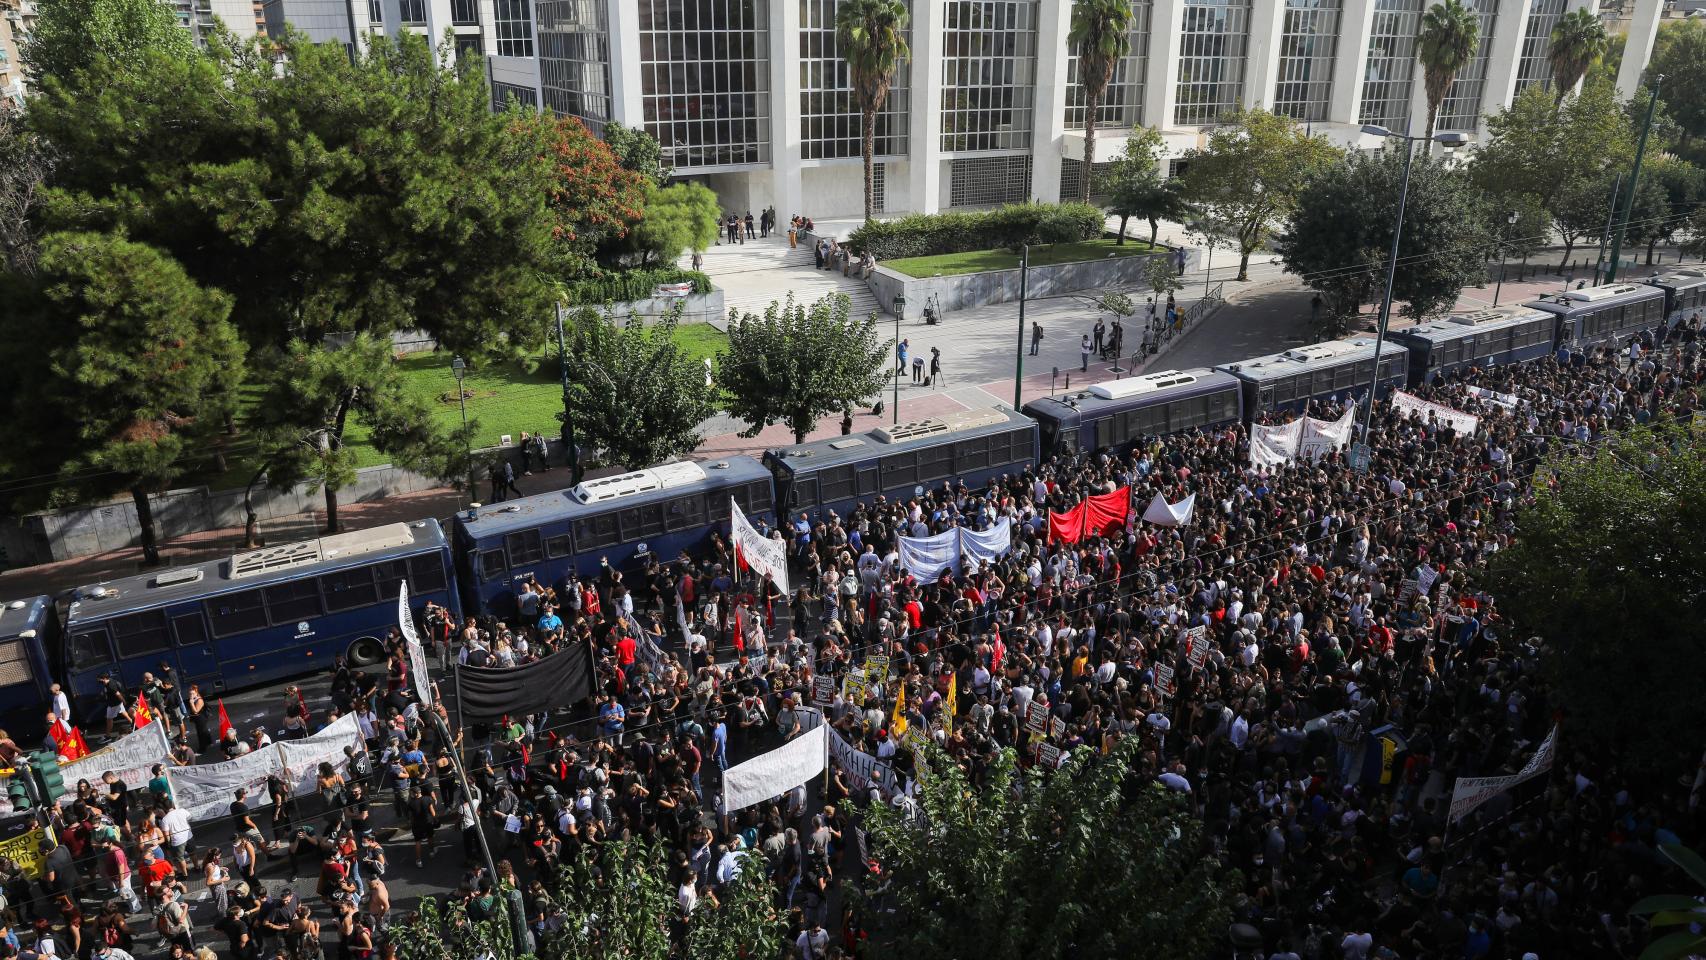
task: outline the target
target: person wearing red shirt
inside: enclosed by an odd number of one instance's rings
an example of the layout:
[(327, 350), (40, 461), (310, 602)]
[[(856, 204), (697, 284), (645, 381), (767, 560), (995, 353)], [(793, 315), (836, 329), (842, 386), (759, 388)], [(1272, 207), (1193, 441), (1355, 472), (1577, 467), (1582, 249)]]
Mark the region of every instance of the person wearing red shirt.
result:
[(921, 604), (916, 597), (910, 597), (904, 607), (909, 627), (912, 631), (922, 630), (922, 615), (923, 609)]
[(635, 639), (623, 633), (616, 643), (616, 650), (617, 662), (620, 667), (626, 668), (632, 665), (636, 659), (637, 645)]

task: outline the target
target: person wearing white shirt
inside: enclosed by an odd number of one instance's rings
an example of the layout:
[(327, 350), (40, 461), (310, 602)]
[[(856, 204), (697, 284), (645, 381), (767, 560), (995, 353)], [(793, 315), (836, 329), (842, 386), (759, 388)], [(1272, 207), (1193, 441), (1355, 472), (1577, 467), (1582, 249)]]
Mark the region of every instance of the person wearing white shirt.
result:
[(1232, 746), (1237, 750), (1243, 751), (1248, 739), (1249, 731), (1249, 725), (1247, 719), (1240, 713), (1233, 720), (1230, 728), (1229, 737)]
[(51, 693), (53, 712), (58, 716), (66, 719), (69, 724), (71, 715), (69, 701), (67, 696), (59, 684), (55, 683), (51, 687)]
[(821, 923), (813, 923), (811, 927), (803, 931), (796, 940), (796, 946), (799, 951), (800, 960), (823, 960), (827, 952), (828, 934)]
[(679, 888), (677, 897), (682, 917), (686, 918), (693, 912), (698, 900), (694, 878), (690, 876), (682, 882)]

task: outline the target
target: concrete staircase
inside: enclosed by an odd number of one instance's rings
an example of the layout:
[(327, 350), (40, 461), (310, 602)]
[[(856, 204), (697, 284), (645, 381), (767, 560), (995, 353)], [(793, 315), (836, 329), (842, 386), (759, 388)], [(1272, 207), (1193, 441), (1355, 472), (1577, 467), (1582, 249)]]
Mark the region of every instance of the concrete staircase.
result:
[[(703, 254), (703, 270), (724, 293), (726, 308), (762, 315), (772, 302), (784, 300), (792, 292), (797, 302), (809, 304), (833, 292), (850, 296), (855, 317), (883, 311), (864, 281), (842, 276), (838, 271), (815, 270), (812, 249), (806, 242), (789, 249), (785, 234), (773, 234), (770, 238), (749, 240), (744, 244), (723, 243), (712, 247)], [(683, 258), (680, 265), (685, 268), (690, 266), (690, 255)], [(726, 319), (712, 324), (720, 329), (726, 325)]]

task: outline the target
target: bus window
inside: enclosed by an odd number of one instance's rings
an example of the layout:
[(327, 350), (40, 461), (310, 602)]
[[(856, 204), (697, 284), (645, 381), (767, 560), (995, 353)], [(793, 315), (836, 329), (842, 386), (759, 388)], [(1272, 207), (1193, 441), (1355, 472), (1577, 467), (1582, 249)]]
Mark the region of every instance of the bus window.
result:
[(378, 593), (373, 581), (373, 574), (371, 568), (365, 566), (352, 569), (332, 572), (320, 577), (320, 586), (327, 609), (336, 612), (367, 606), (378, 602)]
[(413, 557), (409, 562), (409, 578), (411, 586), (411, 593), (417, 594), (437, 591), (445, 589), (447, 582), (441, 557), (437, 553)]
[(113, 659), (106, 631), (103, 626), (77, 632), (71, 637), (70, 644), (71, 669), (82, 670), (110, 664)]
[(523, 530), (505, 537), (505, 549), (510, 560), (516, 567), (524, 567), (537, 562), (543, 558), (543, 547), (539, 530)]
[(771, 484), (767, 481), (756, 481), (746, 485), (753, 511), (759, 512), (771, 509), (773, 505), (772, 501)]
[(204, 602), (214, 637), (227, 637), (267, 627), (265, 607), (260, 590), (251, 590), (215, 597)]
[(834, 502), (854, 496), (855, 488), (854, 468), (850, 465), (822, 469), (818, 474), (819, 494), (823, 502)]
[(789, 489), (789, 506), (796, 508), (806, 508), (818, 505), (818, 478), (814, 475), (796, 475), (796, 479)]
[(205, 625), (199, 615), (193, 614), (175, 617), (172, 621), (178, 647), (198, 647), (207, 643), (209, 639)]
[(671, 531), (701, 526), (704, 522), (704, 499), (701, 494), (693, 493), (669, 500), (665, 506), (665, 528)]
[(482, 579), (490, 579), (502, 576), (506, 568), (504, 553), (501, 549), (481, 551), (479, 555), (480, 575)]
[(273, 585), (265, 588), (264, 592), (271, 622), (276, 625), (294, 624), (320, 616), (323, 612), (317, 582), (310, 578)]
[(30, 665), (25, 639), (14, 639), (0, 644), (0, 686), (8, 686), (21, 683), (27, 683), (33, 681), (33, 672)]
[(954, 473), (952, 444), (944, 443), (937, 446), (920, 450), (918, 454), (919, 464), (919, 481), (927, 483), (933, 481), (945, 479)]
[(400, 587), (408, 575), (407, 561), (401, 559), (388, 561), (382, 561), (371, 566), (381, 601), (396, 600), (400, 593)]
[(568, 534), (549, 537), (545, 542), (546, 555), (552, 559), (557, 559), (570, 556), (572, 552), (571, 538)]
[(164, 611), (152, 610), (116, 618), (111, 621), (111, 630), (121, 659), (157, 653), (165, 650), (171, 645)]

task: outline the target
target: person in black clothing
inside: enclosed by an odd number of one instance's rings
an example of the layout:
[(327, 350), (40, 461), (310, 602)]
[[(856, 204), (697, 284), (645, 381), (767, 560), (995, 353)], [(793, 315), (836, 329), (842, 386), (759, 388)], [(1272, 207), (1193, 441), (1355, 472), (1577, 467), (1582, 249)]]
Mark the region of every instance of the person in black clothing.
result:
[(127, 708), (125, 693), (121, 685), (108, 673), (103, 673), (100, 678), (101, 691), (100, 696), (105, 709), (105, 735), (111, 737), (114, 731), (114, 719), (123, 718), (129, 725), (134, 726), (134, 719)]
[(1033, 322), (1031, 330), (1030, 350), (1028, 355), (1033, 356), (1038, 356), (1040, 344), (1043, 339), (1043, 329), (1040, 323)]
[(408, 811), (415, 848), (417, 868), (424, 867), (425, 854), (429, 852), (437, 823), (438, 813), (430, 797), (426, 796), (419, 787), (412, 787), (408, 804)]

